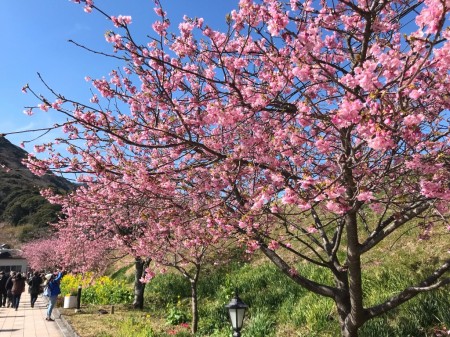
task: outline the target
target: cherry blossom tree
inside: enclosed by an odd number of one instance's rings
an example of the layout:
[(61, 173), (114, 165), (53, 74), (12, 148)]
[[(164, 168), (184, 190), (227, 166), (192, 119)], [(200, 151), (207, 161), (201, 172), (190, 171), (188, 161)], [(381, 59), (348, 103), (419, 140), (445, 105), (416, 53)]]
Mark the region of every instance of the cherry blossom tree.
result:
[[(144, 272), (150, 261), (149, 257), (136, 256), (136, 251), (132, 246), (142, 232), (133, 222), (135, 217), (130, 207), (124, 206), (117, 207), (113, 200), (107, 198), (106, 189), (101, 189), (98, 182), (89, 186), (81, 186), (76, 190), (67, 195), (56, 195), (50, 190), (42, 191), (44, 195), (53, 203), (62, 205), (62, 215), (58, 223), (52, 225), (60, 240), (61, 250), (70, 253), (65, 255), (62, 263), (72, 264), (83, 271), (92, 270), (101, 265), (103, 271), (118, 260), (130, 255), (134, 258), (135, 272), (135, 284), (134, 289), (135, 295), (133, 304), (135, 308), (143, 309), (145, 286), (139, 280), (145, 276)], [(84, 256), (80, 258), (79, 254), (69, 254), (73, 251), (78, 252), (79, 245), (88, 247), (91, 253), (88, 259)]]
[[(195, 214), (193, 205), (187, 203), (186, 197), (168, 193), (158, 194), (156, 190), (135, 189), (133, 184), (126, 184), (110, 176), (108, 180), (102, 179), (87, 183), (68, 195), (52, 194), (50, 190), (43, 193), (50, 201), (63, 206), (63, 215), (55, 227), (59, 236), (68, 240), (61, 240), (63, 247), (67, 242), (67, 251), (74, 250), (72, 237), (77, 242), (88, 242), (96, 252), (91, 259), (102, 259), (101, 254), (108, 250), (125, 252), (135, 258), (136, 271), (135, 278), (135, 307), (143, 309), (145, 283), (152, 279), (156, 270), (174, 269), (182, 274), (188, 281), (191, 287), (192, 309), (192, 332), (197, 332), (199, 319), (197, 286), (201, 271), (205, 264), (224, 260), (226, 245), (218, 245), (219, 239), (224, 238), (224, 233), (203, 214)], [(147, 267), (152, 260), (154, 266), (151, 270)], [(117, 183), (112, 183), (113, 178)]]
[[(131, 34), (132, 19), (127, 16), (108, 16), (91, 1), (84, 1), (86, 12), (96, 10), (111, 20), (114, 28), (105, 35), (114, 48), (110, 56), (123, 61), (123, 68), (114, 70), (105, 78), (90, 80), (97, 91), (87, 103), (71, 100), (48, 86), (49, 95), (44, 97), (25, 87), (40, 100), (40, 105), (26, 109), (30, 115), (37, 109), (64, 114), (68, 120), (62, 127), (65, 134), (55, 143), (66, 144), (69, 155), (60, 152), (55, 144), (44, 144), (35, 150), (46, 153), (47, 159), (29, 158), (28, 165), (38, 174), (48, 170), (85, 173), (79, 182), (103, 180), (121, 191), (126, 188), (164, 199), (165, 195), (189, 201), (190, 212), (207, 215), (215, 232), (239, 238), (249, 252), (260, 250), (284, 273), (301, 287), (334, 300), (343, 337), (357, 336), (364, 323), (393, 309), (421, 293), (439, 288), (449, 283), (450, 260), (442, 258), (428, 276), (375, 305), (364, 306), (363, 258), (386, 240), (421, 223), (443, 227), (448, 225), (450, 192), (449, 173), (450, 42), (447, 18), (450, 6), (445, 0), (403, 1), (341, 1), (332, 2), (257, 0), (241, 0), (237, 9), (227, 16), (228, 29), (223, 32), (214, 30), (200, 18), (185, 18), (176, 28), (172, 27), (168, 15), (157, 0), (155, 11), (159, 18), (153, 25), (154, 34), (146, 45), (138, 44)], [(303, 260), (334, 276), (333, 284), (323, 284), (307, 278), (297, 266)], [(168, 223), (181, 223), (174, 204), (153, 208), (152, 216)], [(147, 222), (139, 228), (154, 234), (158, 222)], [(192, 236), (200, 228), (191, 226)]]
[[(146, 226), (146, 237), (140, 241), (141, 248), (151, 256), (156, 265), (157, 270), (173, 269), (180, 273), (189, 282), (191, 293), (191, 311), (192, 317), (191, 330), (193, 334), (197, 333), (200, 318), (198, 308), (198, 282), (205, 267), (227, 262), (233, 240), (226, 241), (223, 237), (219, 239), (218, 232), (215, 225), (209, 219), (200, 219), (196, 216), (193, 217), (181, 212), (171, 218), (178, 220), (165, 223), (161, 221), (155, 226)], [(142, 282), (150, 281), (155, 274), (154, 270), (148, 269), (145, 278)], [(159, 233), (155, 233), (151, 228), (156, 228)]]
[(83, 233), (76, 232), (72, 230), (64, 230), (64, 231), (53, 233), (53, 235), (48, 237), (35, 240), (25, 243), (22, 247), (24, 256), (25, 256), (30, 267), (35, 270), (44, 270), (51, 271), (60, 268), (77, 273), (84, 273), (88, 271), (94, 271), (102, 274), (110, 264), (118, 258), (116, 252), (108, 241), (91, 241), (83, 238)]
[(44, 270), (48, 270), (52, 271), (57, 269), (61, 267), (61, 260), (59, 255), (57, 251), (58, 244), (58, 240), (54, 238), (50, 239), (43, 239), (32, 241), (27, 243), (22, 246), (23, 255), (26, 259), (29, 266), (34, 270), (40, 271)]

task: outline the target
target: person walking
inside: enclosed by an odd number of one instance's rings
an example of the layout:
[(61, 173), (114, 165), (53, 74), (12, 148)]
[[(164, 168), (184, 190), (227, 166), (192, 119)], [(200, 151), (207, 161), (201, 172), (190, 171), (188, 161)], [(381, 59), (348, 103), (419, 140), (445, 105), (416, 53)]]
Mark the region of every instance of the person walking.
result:
[(12, 281), (16, 274), (14, 271), (10, 272), (9, 276), (7, 279), (5, 286), (7, 293), (7, 307), (9, 308), (13, 303), (12, 293), (11, 290), (13, 286), (13, 282)]
[(8, 277), (2, 269), (0, 272), (0, 307), (5, 307), (6, 305), (7, 296), (6, 283)]
[(57, 273), (58, 274), (47, 274), (45, 277), (47, 281), (47, 293), (46, 295), (44, 290), (44, 295), (48, 296), (49, 298), (49, 303), (47, 311), (47, 315), (46, 320), (49, 321), (53, 321), (55, 320), (51, 318), (52, 311), (56, 303), (58, 295), (61, 293), (60, 284), (61, 279), (63, 275), (62, 271)]
[(31, 308), (34, 308), (34, 305), (37, 299), (40, 292), (40, 286), (42, 282), (39, 272), (36, 271), (33, 276), (29, 281), (28, 283), (31, 302)]
[(0, 307), (6, 307), (6, 298), (8, 297), (7, 295), (6, 286), (6, 282), (8, 279), (8, 275), (2, 270), (0, 270)]
[(18, 273), (15, 278), (12, 279), (13, 286), (12, 287), (11, 291), (13, 298), (13, 306), (17, 312), (19, 306), (21, 295), (25, 290), (25, 278), (23, 277), (21, 273)]

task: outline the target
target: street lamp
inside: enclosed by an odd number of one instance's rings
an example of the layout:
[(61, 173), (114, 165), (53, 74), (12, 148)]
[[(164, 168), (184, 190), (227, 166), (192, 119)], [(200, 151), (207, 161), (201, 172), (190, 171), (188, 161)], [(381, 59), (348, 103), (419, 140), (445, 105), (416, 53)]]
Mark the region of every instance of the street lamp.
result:
[(236, 288), (234, 297), (226, 307), (228, 310), (233, 330), (234, 330), (233, 337), (241, 337), (240, 330), (242, 329), (245, 312), (249, 305), (246, 304), (239, 298), (237, 289)]

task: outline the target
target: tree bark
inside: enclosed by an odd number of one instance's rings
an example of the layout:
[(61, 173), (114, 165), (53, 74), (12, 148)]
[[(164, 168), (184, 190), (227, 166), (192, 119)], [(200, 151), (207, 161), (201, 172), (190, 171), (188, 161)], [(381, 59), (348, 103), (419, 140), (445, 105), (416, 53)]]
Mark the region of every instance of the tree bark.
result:
[(341, 328), (342, 337), (358, 337), (358, 328), (347, 326), (345, 326)]
[(133, 308), (142, 310), (144, 307), (144, 297), (145, 283), (143, 283), (139, 280), (145, 275), (145, 270), (148, 266), (150, 262), (150, 258), (144, 259), (140, 257), (135, 257), (135, 274), (134, 291), (134, 295)]
[(191, 280), (190, 285), (191, 283), (191, 301), (192, 319), (192, 323), (191, 330), (194, 335), (197, 332), (198, 328), (199, 317), (198, 308), (198, 303), (197, 284), (197, 280)]

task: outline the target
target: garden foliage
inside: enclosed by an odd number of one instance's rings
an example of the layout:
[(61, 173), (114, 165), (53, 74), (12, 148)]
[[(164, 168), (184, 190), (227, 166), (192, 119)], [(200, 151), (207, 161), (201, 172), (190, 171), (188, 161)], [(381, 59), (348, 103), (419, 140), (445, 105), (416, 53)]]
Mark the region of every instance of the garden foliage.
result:
[(82, 287), (82, 292), (81, 303), (86, 304), (108, 305), (115, 304), (130, 304), (133, 298), (133, 293), (129, 286), (122, 281), (114, 280), (107, 276), (103, 276), (95, 279), (92, 274), (81, 275), (81, 274), (76, 275), (68, 274), (63, 277), (61, 284), (61, 290), (63, 295), (71, 294), (75, 294), (80, 284)]

